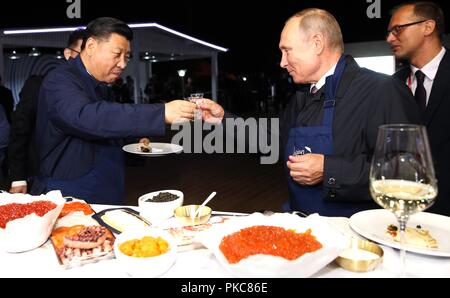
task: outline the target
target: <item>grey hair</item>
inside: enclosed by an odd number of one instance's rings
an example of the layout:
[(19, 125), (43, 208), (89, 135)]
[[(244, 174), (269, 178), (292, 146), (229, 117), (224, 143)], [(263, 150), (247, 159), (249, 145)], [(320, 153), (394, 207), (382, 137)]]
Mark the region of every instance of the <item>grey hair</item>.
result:
[(299, 27), (305, 34), (309, 35), (318, 32), (322, 33), (327, 41), (328, 41), (331, 48), (340, 51), (342, 54), (344, 51), (344, 46), (342, 34), (340, 27), (337, 21), (334, 16), (327, 11), (322, 9), (314, 8), (308, 8), (297, 13), (291, 17), (288, 21), (295, 18), (299, 18)]

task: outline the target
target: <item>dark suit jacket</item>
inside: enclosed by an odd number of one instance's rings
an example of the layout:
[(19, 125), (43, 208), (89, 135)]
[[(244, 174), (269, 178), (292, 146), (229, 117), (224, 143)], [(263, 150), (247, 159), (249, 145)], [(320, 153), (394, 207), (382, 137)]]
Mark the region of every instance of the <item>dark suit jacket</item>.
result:
[[(438, 182), (438, 196), (434, 205), (428, 211), (450, 216), (450, 113), (450, 50), (446, 48), (446, 52), (439, 66), (437, 74), (435, 78), (427, 107), (425, 113), (425, 118), (435, 169)], [(410, 68), (409, 66), (397, 72), (394, 76), (405, 82), (410, 73)]]
[(37, 105), (39, 92), (44, 76), (42, 75), (33, 75), (27, 79), (20, 93), (20, 100), (13, 114), (8, 152), (8, 158), (10, 169), (11, 181), (25, 180), (29, 177), (36, 175), (37, 171), (37, 158), (34, 133), (36, 120)]
[(10, 126), (7, 120), (3, 107), (0, 106), (0, 166), (2, 165), (4, 157), (5, 157), (5, 149), (8, 145), (8, 141), (10, 129)]
[(0, 85), (0, 103), (3, 107), (7, 118), (9, 123), (11, 124), (11, 118), (14, 107), (14, 99), (11, 90), (5, 87)]

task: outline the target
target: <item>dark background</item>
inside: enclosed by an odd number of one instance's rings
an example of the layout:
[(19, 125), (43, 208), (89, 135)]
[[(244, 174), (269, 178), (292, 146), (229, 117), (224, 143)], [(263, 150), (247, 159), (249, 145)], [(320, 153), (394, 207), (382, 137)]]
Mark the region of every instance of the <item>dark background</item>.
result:
[[(255, 72), (277, 68), (280, 57), (278, 47), (279, 35), (286, 19), (295, 13), (307, 7), (317, 7), (327, 9), (336, 17), (342, 28), (345, 42), (380, 40), (384, 39), (390, 16), (389, 11), (396, 5), (405, 1), (381, 0), (381, 19), (368, 19), (366, 12), (371, 0), (349, 0), (345, 1), (327, 0), (304, 1), (296, 0), (259, 1), (249, 0), (207, 0), (175, 0), (171, 1), (137, 0), (116, 1), (106, 0), (81, 0), (81, 19), (69, 19), (66, 14), (66, 9), (71, 4), (63, 0), (36, 0), (34, 1), (2, 1), (0, 12), (0, 28), (13, 28), (50, 26), (85, 25), (92, 19), (102, 16), (116, 17), (127, 22), (156, 22), (187, 34), (230, 49), (229, 53), (220, 55), (219, 67), (224, 70), (238, 72)], [(444, 14), (448, 14), (449, 1), (436, 1), (444, 8)]]

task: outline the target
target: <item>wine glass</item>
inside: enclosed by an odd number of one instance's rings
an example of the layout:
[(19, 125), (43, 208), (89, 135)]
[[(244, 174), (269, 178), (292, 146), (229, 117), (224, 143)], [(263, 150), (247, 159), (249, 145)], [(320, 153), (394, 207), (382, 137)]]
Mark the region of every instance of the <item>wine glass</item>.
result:
[(405, 236), (406, 224), (412, 214), (425, 210), (433, 204), (437, 193), (437, 183), (430, 151), (426, 128), (419, 125), (394, 124), (390, 125), (383, 125), (379, 127), (377, 140), (370, 171), (370, 191), (375, 202), (384, 208), (394, 213), (399, 223), (400, 229), (400, 252), (401, 276), (405, 276)]

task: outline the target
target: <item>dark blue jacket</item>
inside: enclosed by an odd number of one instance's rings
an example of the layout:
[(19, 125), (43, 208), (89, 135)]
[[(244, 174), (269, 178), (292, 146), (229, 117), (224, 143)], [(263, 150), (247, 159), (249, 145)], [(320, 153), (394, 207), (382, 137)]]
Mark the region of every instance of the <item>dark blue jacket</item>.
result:
[(77, 57), (58, 67), (46, 76), (40, 91), (36, 127), (36, 136), (40, 167), (39, 176), (66, 180), (75, 179), (84, 175), (93, 167), (96, 157), (96, 152), (99, 146), (121, 146), (123, 138), (164, 135), (165, 129), (165, 110), (163, 104), (144, 105), (138, 104), (122, 104), (109, 102), (104, 91), (107, 85), (98, 81), (89, 74), (83, 64), (81, 58)]
[(9, 136), (10, 128), (6, 115), (2, 106), (0, 104), (0, 166), (2, 165), (5, 155), (5, 149), (8, 145)]

